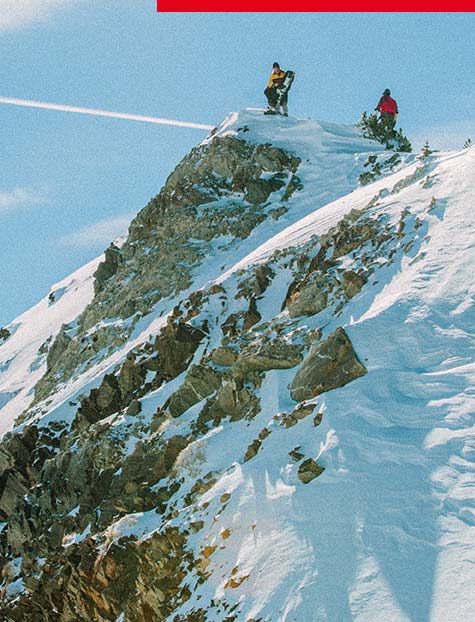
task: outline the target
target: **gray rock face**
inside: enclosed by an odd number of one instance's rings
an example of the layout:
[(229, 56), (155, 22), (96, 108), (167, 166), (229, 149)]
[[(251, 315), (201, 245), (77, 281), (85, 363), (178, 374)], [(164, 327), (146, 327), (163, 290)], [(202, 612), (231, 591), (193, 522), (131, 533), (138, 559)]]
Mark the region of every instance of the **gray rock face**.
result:
[[(131, 223), (127, 240), (120, 249), (112, 245), (105, 251), (105, 260), (99, 266), (95, 274), (95, 296), (78, 320), (78, 330), (68, 344), (61, 343), (61, 357), (54, 357), (45, 377), (39, 382), (35, 391), (35, 399), (40, 400), (56, 386), (58, 376), (63, 381), (71, 377), (79, 366), (90, 360), (93, 355), (99, 355), (123, 344), (133, 329), (133, 322), (125, 329), (99, 323), (106, 318), (139, 318), (148, 313), (159, 300), (182, 291), (191, 285), (193, 273), (211, 250), (211, 241), (218, 237), (227, 236), (230, 245), (237, 239), (246, 239), (255, 227), (271, 216), (264, 209), (270, 194), (284, 187), (298, 168), (300, 159), (282, 149), (276, 148), (269, 144), (252, 144), (238, 138), (218, 136), (209, 143), (195, 148), (177, 166), (158, 195), (152, 199)], [(257, 322), (260, 317), (251, 301), (247, 319), (247, 327)]]
[(248, 347), (243, 349), (238, 358), (234, 366), (235, 371), (242, 374), (245, 374), (250, 371), (267, 371), (273, 369), (286, 369), (291, 368), (299, 364), (302, 360), (302, 356), (298, 347), (278, 340), (267, 343), (263, 343), (260, 347)]
[(10, 336), (11, 335), (9, 330), (4, 328), (0, 328), (0, 343), (6, 341)]
[(96, 295), (104, 286), (106, 281), (116, 274), (118, 268), (121, 260), (119, 248), (112, 243), (105, 252), (105, 257), (104, 262), (100, 263), (94, 275), (94, 288)]
[(299, 402), (313, 398), (322, 393), (343, 386), (368, 372), (358, 359), (350, 340), (342, 327), (333, 332), (326, 340), (312, 349), (291, 384), (290, 390), (292, 399)]
[(325, 469), (321, 466), (313, 459), (309, 458), (303, 462), (299, 467), (298, 472), (298, 478), (305, 484), (310, 482), (317, 477), (322, 474)]
[(328, 295), (324, 288), (325, 284), (321, 282), (313, 282), (307, 286), (303, 287), (296, 298), (288, 304), (288, 309), (290, 317), (294, 318), (302, 315), (307, 316), (315, 315), (327, 307), (328, 299)]
[(211, 359), (214, 364), (218, 366), (227, 367), (231, 367), (235, 362), (237, 358), (237, 354), (232, 349), (224, 347), (219, 347), (214, 350), (211, 355)]
[(345, 293), (348, 298), (351, 298), (358, 294), (361, 290), (366, 281), (366, 280), (363, 276), (358, 274), (353, 271), (345, 271), (341, 278), (341, 282)]
[(54, 367), (61, 357), (66, 350), (71, 340), (69, 336), (66, 333), (67, 327), (63, 325), (60, 330), (60, 331), (54, 340), (48, 352), (47, 359), (47, 369), (50, 370)]
[(190, 368), (180, 389), (172, 395), (166, 406), (172, 416), (177, 417), (184, 413), (189, 408), (204, 398), (209, 396), (221, 386), (221, 378), (219, 374), (211, 368), (204, 365), (195, 365)]

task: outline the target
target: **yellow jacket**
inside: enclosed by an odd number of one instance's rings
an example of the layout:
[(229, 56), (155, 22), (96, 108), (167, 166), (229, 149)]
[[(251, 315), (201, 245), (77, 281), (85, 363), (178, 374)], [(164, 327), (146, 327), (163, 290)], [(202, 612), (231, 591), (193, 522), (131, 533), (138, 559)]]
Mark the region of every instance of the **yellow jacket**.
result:
[(268, 88), (275, 87), (279, 86), (282, 82), (285, 75), (285, 71), (281, 69), (276, 73), (272, 73), (269, 80), (267, 89)]

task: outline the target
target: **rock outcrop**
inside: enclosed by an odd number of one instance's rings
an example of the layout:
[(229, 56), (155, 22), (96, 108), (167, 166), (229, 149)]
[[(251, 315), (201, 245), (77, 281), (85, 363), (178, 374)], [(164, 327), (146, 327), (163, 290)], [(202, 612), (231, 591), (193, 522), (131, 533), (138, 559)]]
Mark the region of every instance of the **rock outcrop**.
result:
[(319, 395), (324, 392), (343, 386), (367, 373), (366, 369), (360, 362), (346, 333), (342, 327), (333, 332), (326, 340), (312, 349), (292, 382), (290, 391), (293, 399), (298, 402), (310, 399)]

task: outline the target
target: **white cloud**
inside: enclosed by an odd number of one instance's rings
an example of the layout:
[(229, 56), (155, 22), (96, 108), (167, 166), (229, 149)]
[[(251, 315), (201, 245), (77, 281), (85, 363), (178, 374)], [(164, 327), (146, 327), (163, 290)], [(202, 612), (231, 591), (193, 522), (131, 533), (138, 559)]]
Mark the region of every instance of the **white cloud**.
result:
[(0, 29), (12, 29), (24, 26), (32, 22), (39, 21), (47, 19), (54, 10), (68, 8), (79, 0), (0, 0)]
[(21, 188), (16, 188), (11, 191), (0, 191), (0, 215), (11, 210), (20, 208), (31, 205), (39, 204), (44, 202), (44, 198), (42, 196), (27, 189)]
[(59, 240), (60, 244), (66, 246), (85, 247), (100, 246), (106, 246), (113, 240), (126, 234), (129, 225), (135, 214), (126, 214), (114, 218), (100, 221), (89, 226), (74, 232), (65, 236)]

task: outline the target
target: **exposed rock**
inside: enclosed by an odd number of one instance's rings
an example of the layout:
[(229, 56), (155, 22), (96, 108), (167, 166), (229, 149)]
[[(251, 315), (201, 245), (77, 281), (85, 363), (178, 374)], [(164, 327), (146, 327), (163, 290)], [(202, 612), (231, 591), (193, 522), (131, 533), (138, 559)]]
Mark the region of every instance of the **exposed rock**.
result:
[(244, 456), (244, 463), (256, 456), (259, 450), (262, 445), (263, 440), (269, 436), (271, 432), (267, 428), (263, 428), (260, 432), (258, 438), (252, 441), (252, 442), (248, 447)]
[(94, 274), (94, 289), (96, 294), (101, 291), (105, 284), (111, 277), (115, 275), (121, 261), (120, 249), (112, 243), (106, 250), (104, 254), (105, 256), (104, 261), (100, 263)]
[(145, 367), (136, 364), (136, 355), (132, 352), (127, 355), (127, 356), (119, 374), (118, 381), (123, 402), (127, 402), (130, 401), (131, 397), (143, 384), (145, 379), (146, 373)]
[(8, 518), (14, 511), (18, 500), (28, 492), (28, 481), (17, 472), (11, 471), (6, 471), (0, 478), (0, 518)]
[(298, 450), (300, 450), (300, 446), (298, 446), (294, 448), (289, 452), (289, 455), (293, 461), (297, 462), (301, 460), (304, 456), (305, 455)]
[(194, 365), (189, 370), (182, 385), (170, 398), (165, 406), (174, 417), (178, 417), (192, 406), (217, 390), (221, 385), (221, 376), (213, 368), (203, 365)]
[(321, 424), (323, 416), (324, 415), (320, 412), (316, 414), (313, 420), (313, 423), (315, 427), (317, 427)]
[(292, 175), (291, 179), (282, 198), (283, 201), (288, 201), (295, 191), (299, 191), (304, 187), (300, 179), (297, 175)]
[(298, 402), (310, 399), (322, 393), (343, 386), (368, 372), (358, 359), (350, 340), (342, 327), (333, 332), (326, 340), (312, 349), (291, 384), (291, 398)]
[(81, 400), (81, 405), (78, 411), (74, 424), (76, 426), (82, 426), (95, 423), (100, 420), (105, 418), (116, 412), (121, 410), (123, 403), (121, 391), (117, 377), (113, 374), (107, 374), (98, 388), (92, 389), (89, 395)]
[(251, 298), (248, 310), (244, 318), (243, 327), (243, 331), (247, 331), (253, 326), (261, 320), (261, 316), (258, 310), (255, 298)]
[(5, 328), (1, 328), (0, 331), (0, 343), (7, 340), (11, 335), (10, 331), (9, 330)]
[[(41, 400), (53, 390), (59, 379), (63, 381), (71, 378), (80, 366), (90, 363), (92, 356), (96, 355), (96, 362), (127, 341), (137, 321), (151, 310), (158, 301), (183, 291), (191, 285), (194, 272), (211, 250), (212, 240), (221, 237), (224, 245), (235, 244), (236, 239), (246, 239), (257, 225), (270, 217), (262, 206), (270, 193), (282, 187), (300, 164), (300, 158), (269, 144), (255, 144), (230, 136), (218, 136), (192, 150), (175, 169), (158, 195), (152, 199), (131, 223), (127, 240), (119, 249), (113, 246), (106, 250), (105, 261), (100, 264), (95, 274), (95, 297), (78, 319), (76, 333), (35, 389), (35, 400)], [(255, 304), (251, 303), (245, 322), (249, 328), (259, 319)], [(103, 322), (108, 318), (119, 318), (127, 321)]]
[(188, 363), (205, 335), (204, 331), (181, 321), (175, 322), (169, 321), (155, 341), (153, 346), (153, 350), (158, 352), (160, 362), (160, 366), (164, 379), (167, 380), (174, 378), (185, 370)]
[(249, 276), (240, 283), (238, 288), (239, 292), (238, 297), (244, 297), (250, 300), (259, 298), (266, 291), (274, 276), (274, 273), (270, 267), (264, 264), (262, 264), (255, 267)]
[(325, 289), (326, 283), (321, 281), (317, 281), (309, 284), (301, 289), (292, 297), (287, 306), (290, 317), (294, 318), (300, 316), (311, 316), (320, 312), (325, 309), (328, 303), (328, 295)]
[(245, 454), (244, 458), (244, 462), (246, 462), (256, 456), (262, 444), (262, 440), (255, 439), (248, 447)]
[(325, 469), (321, 466), (313, 459), (309, 458), (303, 462), (299, 467), (298, 472), (298, 478), (305, 484), (310, 482), (321, 474)]
[(342, 274), (341, 281), (342, 285), (345, 293), (348, 298), (351, 298), (358, 294), (361, 290), (366, 281), (365, 277), (352, 271), (346, 271)]
[(232, 314), (222, 323), (222, 330), (224, 335), (230, 337), (234, 337), (243, 332), (247, 331), (261, 320), (261, 316), (257, 308), (256, 300), (253, 296), (249, 302), (249, 306), (247, 310)]
[(133, 417), (137, 415), (141, 412), (142, 408), (140, 401), (136, 399), (132, 400), (132, 401), (128, 407), (126, 412), (127, 416)]
[(284, 414), (280, 422), (280, 426), (287, 428), (293, 427), (295, 425), (301, 420), (305, 418), (313, 412), (315, 408), (315, 404), (301, 404), (296, 408), (289, 414)]
[(208, 424), (211, 423), (215, 426), (225, 417), (229, 417), (231, 421), (237, 420), (246, 417), (252, 418), (259, 412), (259, 400), (253, 393), (242, 387), (238, 388), (235, 381), (224, 383), (219, 389), (215, 396), (207, 403), (198, 417), (197, 424), (198, 429), (205, 430)]
[(235, 362), (237, 358), (237, 353), (230, 348), (226, 347), (218, 347), (212, 351), (211, 355), (211, 359), (212, 363), (218, 366), (227, 367), (231, 367)]
[(247, 186), (247, 191), (245, 195), (245, 200), (255, 204), (261, 204), (266, 202), (270, 194), (278, 190), (284, 186), (285, 182), (277, 176), (266, 180), (262, 179), (258, 179), (250, 181)]
[(286, 369), (291, 368), (299, 364), (302, 360), (302, 356), (298, 347), (283, 341), (275, 340), (268, 342), (264, 342), (258, 346), (249, 346), (240, 353), (233, 369), (239, 375), (245, 375), (250, 371), (265, 371), (273, 369)]
[(47, 370), (50, 371), (54, 367), (61, 357), (66, 350), (71, 340), (71, 338), (67, 335), (66, 331), (68, 328), (68, 326), (63, 324), (60, 330), (49, 349), (47, 357)]

